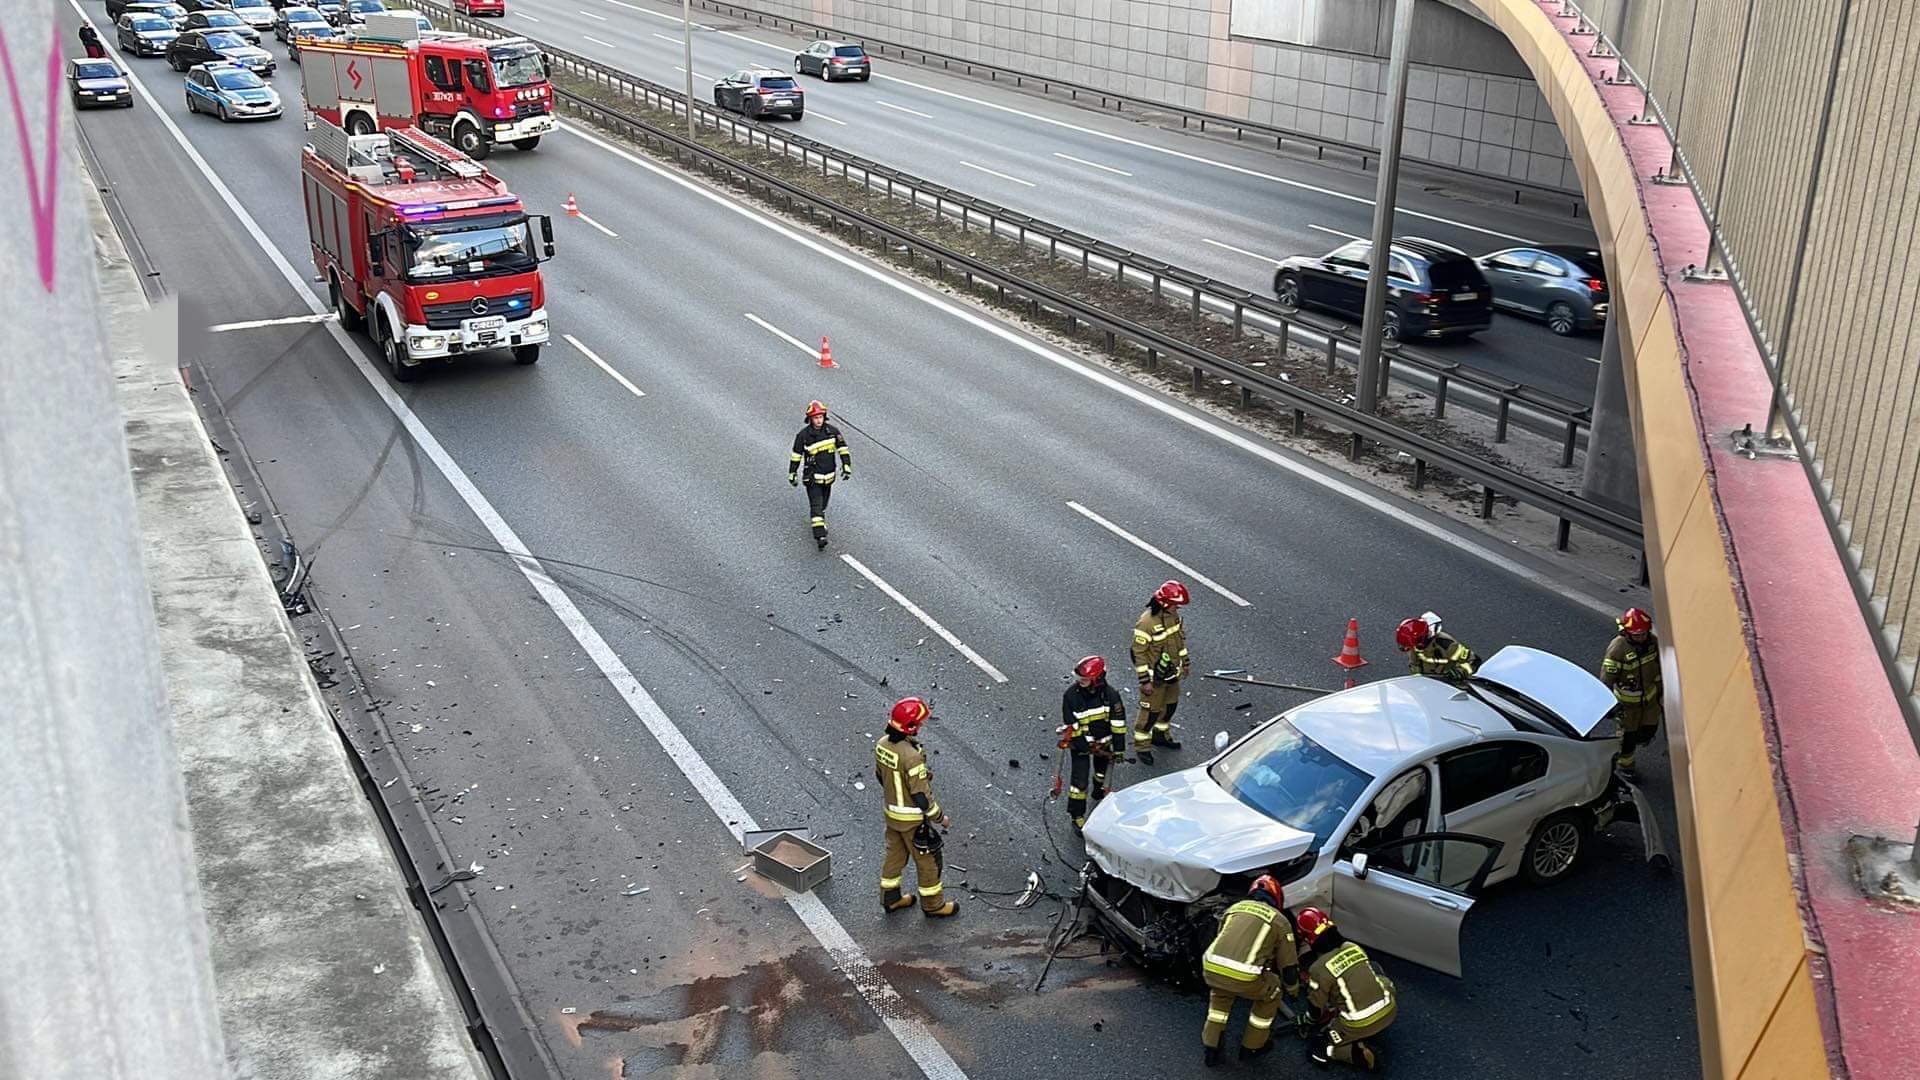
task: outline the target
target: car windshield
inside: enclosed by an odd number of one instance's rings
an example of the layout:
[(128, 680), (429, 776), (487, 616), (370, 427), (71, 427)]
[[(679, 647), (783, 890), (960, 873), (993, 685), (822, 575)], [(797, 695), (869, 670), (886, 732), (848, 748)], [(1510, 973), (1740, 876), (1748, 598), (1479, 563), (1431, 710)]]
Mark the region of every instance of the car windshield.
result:
[(1208, 769), (1212, 779), (1246, 805), (1289, 826), (1313, 834), (1315, 849), (1325, 843), (1366, 789), (1373, 778), (1304, 735), (1289, 721), (1282, 717), (1245, 740)]
[(245, 42), (236, 35), (228, 33), (217, 33), (207, 35), (206, 42), (209, 47), (218, 50), (239, 50), (246, 47)]
[(784, 75), (763, 77), (758, 80), (759, 87), (763, 89), (785, 90), (795, 88), (796, 84), (792, 78)]
[(220, 12), (208, 12), (204, 13), (205, 24), (209, 26), (239, 26), (244, 24), (237, 15), (231, 12), (222, 11)]
[(98, 79), (117, 78), (119, 74), (118, 69), (110, 62), (103, 62), (83, 63), (76, 65), (75, 74), (77, 78), (86, 79)]
[(523, 272), (534, 269), (537, 262), (534, 242), (527, 220), (523, 217), (512, 221), (473, 227), (451, 223), (440, 229), (416, 227), (409, 230), (407, 240), (411, 255), (408, 274), (413, 279), (434, 280)]
[(230, 90), (243, 90), (264, 88), (265, 84), (259, 77), (250, 71), (240, 70), (224, 70), (214, 74), (214, 81), (219, 88)]
[(841, 46), (834, 49), (834, 55), (844, 57), (860, 57), (865, 55), (863, 49), (859, 46)]
[(386, 10), (381, 0), (350, 0), (349, 9), (357, 13), (373, 13), (382, 12)]
[(310, 9), (301, 9), (285, 11), (285, 21), (290, 24), (303, 24), (324, 23), (324, 18), (318, 12)]
[(130, 17), (129, 26), (137, 32), (159, 32), (171, 30), (170, 24), (159, 16), (145, 15)]
[(151, 10), (169, 20), (184, 19), (187, 13), (184, 8), (173, 4), (168, 4)]
[(272, 6), (264, 0), (233, 0), (232, 7), (236, 10), (243, 8), (266, 8), (270, 11)]
[(539, 50), (531, 45), (489, 50), (496, 85), (503, 88), (525, 86), (546, 81), (545, 71)]

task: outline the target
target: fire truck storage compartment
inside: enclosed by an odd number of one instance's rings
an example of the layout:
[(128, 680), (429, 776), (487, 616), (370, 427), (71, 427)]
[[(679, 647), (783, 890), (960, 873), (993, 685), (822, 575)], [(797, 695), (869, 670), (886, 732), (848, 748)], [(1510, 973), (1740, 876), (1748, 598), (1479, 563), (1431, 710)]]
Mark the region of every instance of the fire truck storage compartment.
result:
[(376, 115), (369, 120), (382, 118), (410, 124), (414, 117), (414, 105), (405, 56), (336, 52), (322, 48), (309, 47), (302, 55), (303, 87), (309, 109), (351, 108), (356, 105), (372, 107)]

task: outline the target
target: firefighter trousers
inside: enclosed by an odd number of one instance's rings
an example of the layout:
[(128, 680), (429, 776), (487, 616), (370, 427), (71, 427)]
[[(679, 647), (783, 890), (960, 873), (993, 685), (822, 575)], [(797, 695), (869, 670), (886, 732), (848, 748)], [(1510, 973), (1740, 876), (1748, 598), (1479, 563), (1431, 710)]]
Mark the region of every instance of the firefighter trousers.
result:
[(923, 854), (914, 850), (912, 844), (912, 831), (888, 827), (886, 831), (881, 877), (883, 903), (890, 902), (901, 891), (904, 872), (910, 858), (916, 866), (918, 890), (923, 910), (936, 912), (945, 905), (939, 856), (932, 853)]
[(1133, 741), (1136, 749), (1145, 749), (1153, 743), (1165, 743), (1171, 740), (1171, 721), (1180, 700), (1180, 680), (1154, 681), (1150, 689), (1143, 694), (1133, 727)]
[(1108, 791), (1108, 780), (1112, 757), (1093, 754), (1091, 750), (1071, 749), (1070, 754), (1070, 774), (1068, 796), (1070, 814), (1076, 827), (1084, 826), (1090, 802), (1096, 804), (1104, 798)]
[(824, 540), (828, 534), (826, 518), (826, 511), (831, 498), (832, 483), (816, 483), (809, 481), (804, 486), (806, 491), (811, 519), (810, 523), (813, 536), (817, 540)]
[(1370, 1071), (1377, 1067), (1378, 1059), (1369, 1041), (1377, 1037), (1389, 1027), (1398, 1006), (1391, 1006), (1384, 1013), (1372, 1018), (1362, 1027), (1355, 1027), (1337, 1016), (1327, 1030), (1326, 1056), (1331, 1060), (1354, 1065)]
[(1270, 1038), (1272, 1025), (1281, 1005), (1281, 990), (1277, 976), (1269, 975), (1251, 983), (1244, 989), (1227, 990), (1210, 985), (1208, 1011), (1202, 1037), (1204, 1046), (1211, 1048), (1220, 1047), (1235, 1001), (1244, 998), (1250, 1002), (1249, 1017), (1242, 1038), (1242, 1046), (1250, 1050), (1257, 1050), (1266, 1045)]

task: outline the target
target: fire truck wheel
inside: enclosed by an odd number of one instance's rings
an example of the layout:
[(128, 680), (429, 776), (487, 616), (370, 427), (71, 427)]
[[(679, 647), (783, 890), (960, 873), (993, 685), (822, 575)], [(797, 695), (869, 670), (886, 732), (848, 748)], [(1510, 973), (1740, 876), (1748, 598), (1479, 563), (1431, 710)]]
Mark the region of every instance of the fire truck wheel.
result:
[(385, 358), (395, 381), (404, 383), (413, 381), (419, 369), (417, 365), (406, 363), (407, 357), (404, 341), (391, 333), (382, 334)]
[(344, 299), (336, 279), (329, 281), (330, 300), (338, 321), (342, 328), (350, 332), (359, 329), (362, 319), (361, 314), (355, 311)]
[(516, 140), (511, 144), (517, 149), (524, 151), (530, 151), (536, 148), (539, 144), (541, 140), (541, 136), (536, 135)]
[(374, 122), (364, 113), (355, 112), (349, 115), (346, 125), (347, 132), (351, 135), (366, 135), (373, 134), (375, 130)]
[(515, 346), (512, 351), (516, 364), (524, 366), (531, 365), (537, 362), (540, 352), (540, 346), (536, 344)]
[(492, 144), (474, 124), (462, 123), (455, 126), (453, 133), (453, 142), (457, 149), (470, 158), (477, 161), (486, 158), (492, 150)]

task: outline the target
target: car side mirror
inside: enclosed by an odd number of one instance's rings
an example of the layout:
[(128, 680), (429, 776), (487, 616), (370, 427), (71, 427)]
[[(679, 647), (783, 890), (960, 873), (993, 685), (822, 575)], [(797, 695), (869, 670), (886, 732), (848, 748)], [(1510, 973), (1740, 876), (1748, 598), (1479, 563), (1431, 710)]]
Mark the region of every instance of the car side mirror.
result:
[(1216, 734), (1213, 741), (1214, 749), (1216, 753), (1224, 751), (1227, 747), (1231, 740), (1228, 732), (1223, 730)]
[(554, 235), (551, 219), (548, 215), (538, 215), (538, 220), (540, 224), (541, 239), (545, 258), (551, 259), (555, 253)]
[(1366, 878), (1368, 870), (1368, 855), (1362, 851), (1351, 856), (1355, 879), (1363, 880)]
[(384, 231), (371, 233), (368, 238), (368, 256), (371, 273), (376, 276), (384, 276), (384, 264), (383, 251), (386, 235)]

